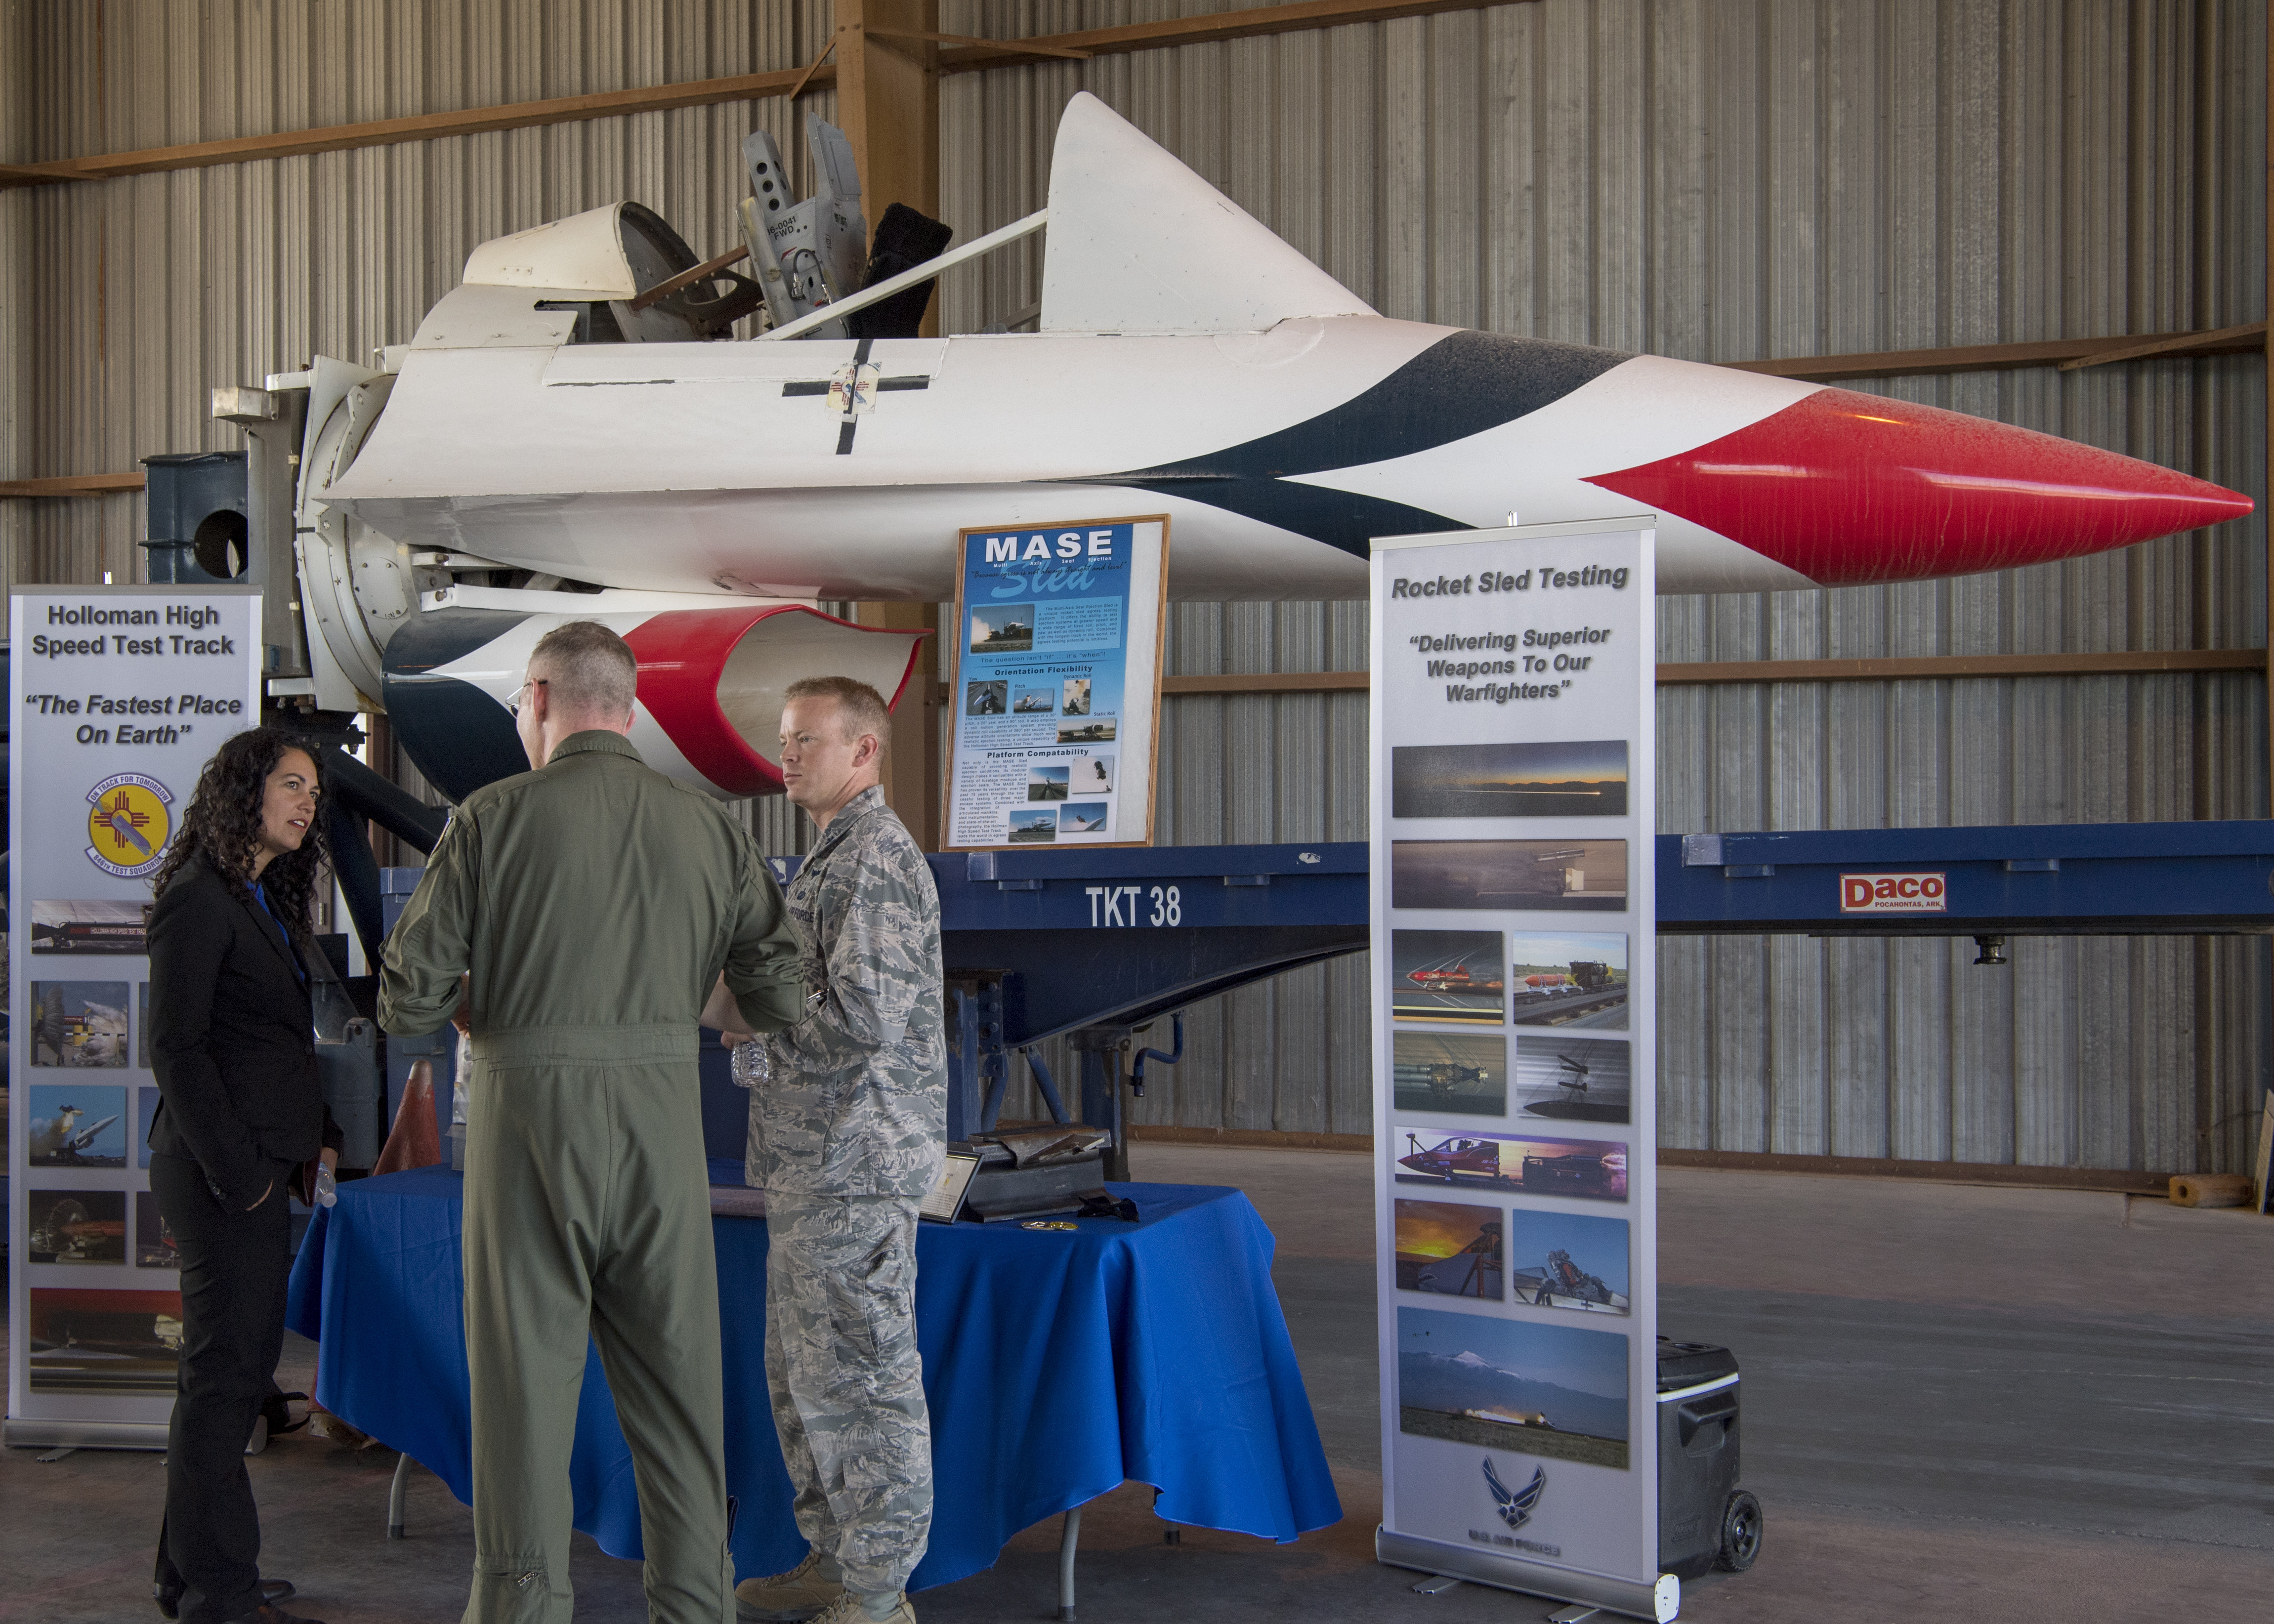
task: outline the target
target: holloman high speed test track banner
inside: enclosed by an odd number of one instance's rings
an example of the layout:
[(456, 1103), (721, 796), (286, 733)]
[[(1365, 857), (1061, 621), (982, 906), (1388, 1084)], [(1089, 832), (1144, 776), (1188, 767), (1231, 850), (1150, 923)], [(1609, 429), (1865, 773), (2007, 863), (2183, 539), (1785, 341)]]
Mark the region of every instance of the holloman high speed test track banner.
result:
[(1384, 1514), (1376, 1549), (1382, 1561), (1662, 1620), (1679, 1610), (1679, 1581), (1658, 1571), (1654, 1233), (1653, 531), (1639, 519), (1376, 540), (1372, 560), (1372, 926)]
[(164, 1447), (182, 1331), (177, 1257), (148, 1187), (147, 1137), (158, 1099), (149, 1055), (147, 921), (151, 876), (178, 831), (202, 765), (224, 740), (259, 719), (260, 597), (249, 588), (21, 587), (11, 597), (9, 990), (9, 1370), (5, 1444)]

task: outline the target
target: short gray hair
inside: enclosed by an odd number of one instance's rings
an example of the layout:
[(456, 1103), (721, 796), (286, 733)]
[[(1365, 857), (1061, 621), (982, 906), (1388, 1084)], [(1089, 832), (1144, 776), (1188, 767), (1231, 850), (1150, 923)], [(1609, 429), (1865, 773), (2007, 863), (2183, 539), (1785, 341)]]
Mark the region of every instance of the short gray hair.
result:
[(534, 674), (541, 664), (553, 703), (573, 712), (628, 713), (636, 695), (637, 661), (629, 646), (614, 630), (596, 621), (578, 620), (558, 626), (540, 638), (530, 656), (529, 669)]
[(889, 744), (889, 706), (877, 690), (869, 684), (843, 675), (802, 679), (790, 684), (784, 693), (785, 703), (809, 697), (828, 697), (836, 701), (847, 742), (865, 733), (875, 735), (881, 749)]

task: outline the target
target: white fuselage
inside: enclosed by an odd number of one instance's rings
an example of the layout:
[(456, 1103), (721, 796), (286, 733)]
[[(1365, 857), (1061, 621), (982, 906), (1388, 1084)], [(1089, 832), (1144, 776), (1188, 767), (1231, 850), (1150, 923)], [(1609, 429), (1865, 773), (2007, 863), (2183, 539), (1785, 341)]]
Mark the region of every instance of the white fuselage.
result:
[[(440, 546), (606, 586), (802, 598), (944, 599), (952, 595), (958, 530), (1158, 513), (1171, 515), (1171, 594), (1184, 600), (1362, 597), (1367, 571), (1361, 553), (1201, 500), (1115, 477), (1204, 458), (1311, 420), (1364, 393), (1457, 330), (1367, 316), (1288, 319), (1266, 332), (1207, 335), (1015, 335), (877, 341), (869, 354), (882, 387), (851, 422), (818, 390), (855, 358), (852, 341), (570, 345), (528, 341), (527, 304), (493, 337), (464, 320), (431, 320), (404, 357), (390, 400), (357, 459), (320, 496), (400, 543)], [(1453, 527), (1546, 523), (1632, 514), (1637, 505), (1585, 477), (1651, 462), (1741, 428), (1811, 393), (1811, 385), (1641, 356), (1510, 422), (1408, 455), (1289, 476), (1291, 481), (1441, 515)], [(1687, 521), (1666, 515), (1659, 530), (1660, 590), (1765, 590), (1808, 584), (1792, 570)]]

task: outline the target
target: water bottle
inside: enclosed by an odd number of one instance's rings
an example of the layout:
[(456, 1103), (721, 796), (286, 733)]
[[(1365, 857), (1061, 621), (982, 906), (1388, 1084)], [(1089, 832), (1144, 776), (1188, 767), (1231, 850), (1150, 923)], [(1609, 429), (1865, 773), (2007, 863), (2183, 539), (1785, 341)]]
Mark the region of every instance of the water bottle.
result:
[(326, 1207), (333, 1207), (336, 1201), (336, 1190), (333, 1170), (329, 1165), (320, 1163), (314, 1188), (314, 1200), (316, 1205)]

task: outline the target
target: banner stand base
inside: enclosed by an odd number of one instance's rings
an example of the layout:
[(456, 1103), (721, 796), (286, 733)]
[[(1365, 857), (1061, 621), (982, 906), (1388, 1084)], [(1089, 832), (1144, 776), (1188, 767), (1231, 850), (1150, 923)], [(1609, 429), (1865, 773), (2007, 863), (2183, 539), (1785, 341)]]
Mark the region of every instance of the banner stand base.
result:
[(42, 1447), (161, 1451), (168, 1447), (169, 1426), (169, 1423), (137, 1423), (85, 1420), (8, 1417), (0, 1428), (0, 1446), (13, 1447)]
[(1377, 1527), (1375, 1545), (1378, 1562), (1588, 1606), (1660, 1624), (1668, 1624), (1678, 1616), (1681, 1583), (1674, 1575), (1660, 1575), (1653, 1585), (1584, 1573), (1397, 1533)]

